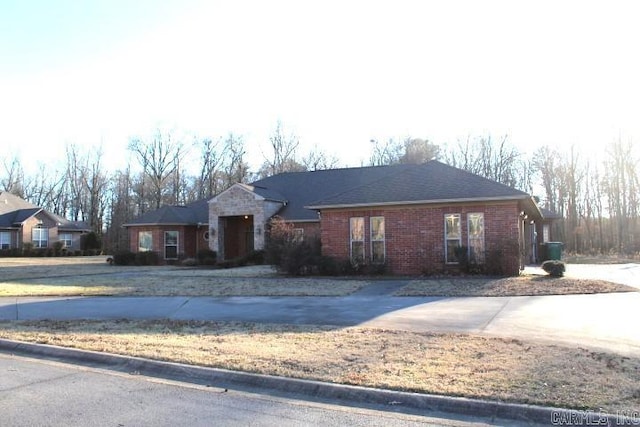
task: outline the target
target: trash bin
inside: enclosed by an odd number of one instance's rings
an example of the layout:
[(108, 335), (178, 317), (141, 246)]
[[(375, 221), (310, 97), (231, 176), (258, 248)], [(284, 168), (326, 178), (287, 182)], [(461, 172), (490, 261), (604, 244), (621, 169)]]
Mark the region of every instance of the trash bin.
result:
[(546, 257), (549, 260), (556, 260), (560, 261), (562, 258), (562, 253), (563, 243), (561, 242), (547, 242), (546, 245), (547, 250)]

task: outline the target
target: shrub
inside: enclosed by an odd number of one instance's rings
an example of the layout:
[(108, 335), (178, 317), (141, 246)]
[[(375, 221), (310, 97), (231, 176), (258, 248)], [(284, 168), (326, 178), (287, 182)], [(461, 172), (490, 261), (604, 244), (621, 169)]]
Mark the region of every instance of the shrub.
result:
[(59, 241), (53, 243), (53, 251), (55, 256), (60, 256), (63, 248), (64, 247), (64, 243)]
[(118, 265), (126, 266), (130, 265), (134, 265), (136, 260), (136, 254), (130, 251), (126, 250), (122, 250), (114, 253), (113, 258), (113, 264)]
[(28, 242), (23, 244), (23, 255), (28, 257), (33, 255), (34, 248), (32, 243)]
[(194, 258), (186, 258), (182, 260), (181, 259), (180, 264), (181, 266), (190, 267), (194, 267), (198, 265), (199, 264), (197, 260)]
[(97, 233), (93, 231), (81, 236), (81, 248), (84, 250), (100, 250), (102, 246), (101, 240)]
[(196, 255), (197, 261), (199, 265), (206, 265), (208, 266), (216, 264), (217, 256), (216, 252), (209, 249), (200, 249)]
[(553, 277), (562, 277), (564, 274), (566, 268), (564, 262), (556, 260), (548, 260), (544, 262), (541, 266), (543, 270)]
[(153, 251), (146, 251), (142, 252), (135, 253), (135, 264), (141, 266), (145, 266), (158, 265), (160, 260), (158, 253)]

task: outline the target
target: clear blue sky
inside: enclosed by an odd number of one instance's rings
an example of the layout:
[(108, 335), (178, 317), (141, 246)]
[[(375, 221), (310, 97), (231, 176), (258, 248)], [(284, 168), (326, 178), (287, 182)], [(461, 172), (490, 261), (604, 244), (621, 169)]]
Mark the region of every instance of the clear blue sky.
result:
[(500, 1), (243, 1), (147, 0), (125, 1), (0, 0), (0, 146), (21, 154), (25, 163), (47, 162), (47, 152), (56, 149), (62, 159), (64, 143), (104, 146), (110, 166), (124, 166), (128, 138), (149, 135), (159, 126), (199, 137), (216, 137), (232, 132), (243, 135), (256, 167), (277, 120), (282, 120), (286, 130), (299, 136), (305, 149), (315, 145), (339, 157), (344, 165), (356, 165), (369, 158), (369, 139), (410, 136), (428, 138), (441, 145), (469, 136), (506, 135), (519, 147), (579, 145), (586, 153), (602, 153), (603, 146), (619, 136), (640, 140), (640, 59), (638, 52), (640, 6), (633, 2), (550, 1), (524, 2)]

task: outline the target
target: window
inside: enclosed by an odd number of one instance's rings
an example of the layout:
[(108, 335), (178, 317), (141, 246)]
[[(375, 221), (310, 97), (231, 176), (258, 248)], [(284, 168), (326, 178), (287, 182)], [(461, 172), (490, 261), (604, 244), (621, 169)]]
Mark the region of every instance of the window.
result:
[(457, 263), (458, 261), (455, 250), (461, 246), (461, 231), (460, 214), (447, 214), (445, 217), (445, 263)]
[(385, 261), (385, 221), (384, 217), (371, 217), (370, 220), (371, 246), (371, 262), (375, 264), (383, 264)]
[(59, 241), (67, 248), (71, 248), (73, 244), (72, 234), (70, 233), (60, 233), (59, 236)]
[(364, 248), (364, 217), (351, 217), (350, 220), (350, 255), (352, 263), (362, 263), (365, 257)]
[(302, 228), (294, 228), (292, 231), (292, 236), (293, 240), (295, 243), (299, 243), (303, 241), (304, 239), (304, 229)]
[(546, 243), (550, 241), (550, 225), (548, 224), (543, 224), (543, 243)]
[(143, 252), (150, 251), (153, 249), (152, 244), (152, 233), (149, 231), (140, 231), (138, 234), (138, 252)]
[(48, 248), (48, 229), (39, 225), (32, 229), (32, 241), (35, 248)]
[(164, 236), (165, 234), (165, 259), (178, 259), (178, 241), (179, 231), (165, 231)]
[(0, 232), (0, 249), (9, 249), (11, 246), (11, 233), (9, 232)]
[(469, 262), (477, 264), (483, 264), (485, 255), (484, 226), (484, 213), (471, 213), (467, 215), (468, 225), (468, 236), (469, 258)]

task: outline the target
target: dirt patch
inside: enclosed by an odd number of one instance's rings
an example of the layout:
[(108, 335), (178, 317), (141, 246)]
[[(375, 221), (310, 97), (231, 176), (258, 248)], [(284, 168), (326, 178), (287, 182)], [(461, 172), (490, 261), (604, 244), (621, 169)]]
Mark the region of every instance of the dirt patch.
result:
[(556, 278), (548, 276), (529, 275), (516, 277), (492, 279), (488, 278), (463, 278), (420, 280), (411, 281), (408, 285), (396, 292), (394, 296), (446, 296), (450, 297), (497, 296), (520, 296), (584, 294), (622, 292), (637, 292), (637, 289), (627, 286), (601, 280), (581, 279), (564, 277)]
[(398, 390), (554, 406), (609, 412), (640, 410), (640, 359), (577, 348), (523, 342), (518, 340), (459, 334), (418, 333), (362, 328), (335, 329), (327, 327), (184, 321), (87, 321), (81, 322), (45, 321), (39, 322), (0, 322), (0, 337), (42, 343), (191, 364), (283, 376)]

